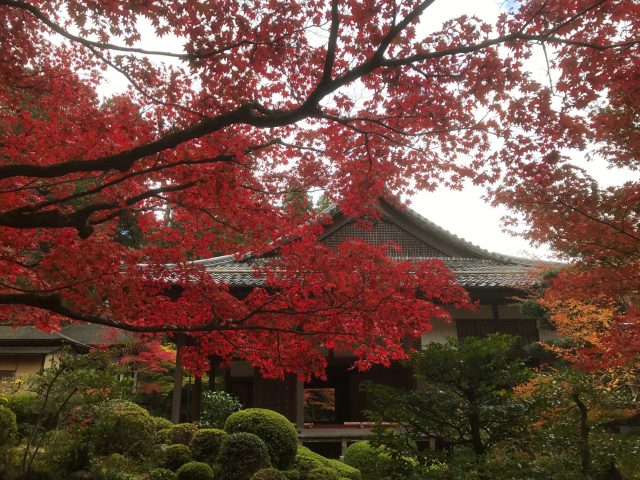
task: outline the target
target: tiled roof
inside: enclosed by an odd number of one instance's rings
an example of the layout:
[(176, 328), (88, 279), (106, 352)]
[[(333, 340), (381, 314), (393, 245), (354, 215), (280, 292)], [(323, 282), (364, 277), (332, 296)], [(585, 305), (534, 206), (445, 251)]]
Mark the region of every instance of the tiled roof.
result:
[[(491, 288), (510, 287), (515, 288), (530, 285), (534, 282), (531, 266), (512, 262), (471, 258), (456, 258), (446, 257), (440, 259), (452, 270), (461, 285), (468, 288)], [(268, 263), (269, 259), (259, 258), (251, 258), (237, 261), (233, 256), (226, 256), (199, 262), (203, 265), (216, 281), (224, 283), (232, 287), (239, 287), (252, 288), (264, 285), (265, 277), (255, 269), (263, 269)], [(412, 258), (407, 260), (426, 260), (426, 258)]]
[[(514, 257), (491, 252), (469, 242), (446, 230), (409, 208), (400, 208), (380, 199), (382, 211), (391, 212), (391, 217), (386, 220), (394, 223), (394, 217), (403, 216), (408, 217), (411, 224), (425, 232), (429, 232), (446, 244), (454, 245), (459, 252), (463, 252), (462, 256), (423, 257), (397, 258), (399, 260), (410, 260), (415, 261), (430, 258), (439, 258), (452, 270), (461, 285), (468, 288), (516, 288), (531, 285), (536, 281), (532, 274), (537, 263), (529, 259)], [(204, 266), (214, 279), (233, 287), (253, 288), (264, 285), (265, 276), (255, 270), (268, 265), (269, 259), (249, 254), (242, 259), (229, 255), (194, 262)], [(331, 205), (320, 214), (335, 217), (341, 213), (336, 205)], [(321, 237), (322, 241), (329, 244), (326, 240), (330, 237)], [(274, 248), (271, 253), (278, 253)], [(437, 249), (433, 253), (437, 255)]]

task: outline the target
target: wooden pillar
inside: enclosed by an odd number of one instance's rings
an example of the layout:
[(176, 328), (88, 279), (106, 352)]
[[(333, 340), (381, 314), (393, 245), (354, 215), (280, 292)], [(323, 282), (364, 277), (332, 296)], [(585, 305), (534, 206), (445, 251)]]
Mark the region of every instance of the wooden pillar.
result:
[(296, 381), (296, 426), (299, 436), (303, 433), (304, 429), (304, 382), (298, 378)]
[(183, 349), (185, 344), (185, 337), (184, 333), (178, 333), (175, 338), (176, 346), (176, 362), (174, 374), (171, 420), (174, 423), (180, 423), (180, 415), (182, 391), (183, 375), (182, 358), (181, 358)]
[(202, 376), (195, 376), (194, 382), (192, 404), (192, 421), (198, 421), (200, 417), (201, 408), (202, 390)]

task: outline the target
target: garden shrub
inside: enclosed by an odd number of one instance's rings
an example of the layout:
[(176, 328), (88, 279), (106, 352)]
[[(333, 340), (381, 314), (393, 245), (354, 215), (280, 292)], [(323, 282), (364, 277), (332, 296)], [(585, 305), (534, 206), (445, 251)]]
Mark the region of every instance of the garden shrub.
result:
[(158, 431), (165, 429), (171, 429), (174, 425), (169, 419), (162, 417), (157, 416), (153, 416), (152, 418), (155, 430)]
[(169, 443), (178, 444), (189, 445), (194, 434), (197, 430), (197, 428), (194, 424), (190, 423), (180, 423), (172, 426), (170, 429), (168, 436)]
[(176, 480), (176, 474), (172, 471), (168, 469), (164, 468), (157, 468), (150, 471), (147, 475), (145, 480)]
[(228, 417), (235, 412), (242, 409), (242, 405), (235, 396), (223, 391), (204, 391), (201, 402), (201, 411), (199, 425), (203, 427), (214, 428), (223, 428)]
[(345, 452), (344, 463), (359, 470), (363, 479), (367, 480), (385, 476), (392, 470), (391, 459), (383, 451), (380, 447), (373, 447), (368, 441), (358, 441), (349, 446)]
[(341, 478), (346, 478), (350, 480), (361, 480), (361, 473), (358, 469), (344, 463), (338, 460), (332, 459), (327, 459), (328, 465), (336, 471)]
[(132, 456), (146, 456), (152, 446), (150, 439), (154, 438), (155, 431), (152, 418), (146, 410), (131, 402), (118, 400), (109, 402), (103, 407), (94, 427), (94, 435), (96, 451), (98, 454), (123, 453)]
[(303, 479), (312, 470), (318, 468), (327, 466), (328, 459), (306, 447), (300, 445), (298, 446), (295, 461), (295, 465), (301, 476)]
[(251, 477), (251, 480), (288, 480), (286, 476), (282, 472), (272, 467), (271, 468), (267, 468), (259, 470)]
[(192, 461), (193, 457), (192, 453), (190, 449), (187, 445), (181, 444), (174, 444), (168, 446), (165, 451), (165, 461), (164, 466), (169, 469), (175, 471), (188, 462)]
[(227, 420), (225, 424), (225, 430), (230, 433), (243, 432), (252, 433), (258, 436), (266, 443), (273, 466), (279, 469), (287, 469), (294, 461), (297, 449), (297, 432), (293, 424), (281, 414), (267, 409), (252, 408), (233, 413)]
[(320, 467), (312, 470), (307, 474), (306, 479), (309, 480), (339, 480), (340, 477), (336, 471), (328, 467)]
[(4, 406), (0, 406), (0, 451), (4, 450), (13, 445), (18, 439), (18, 432), (15, 412)]
[(163, 428), (165, 429), (158, 430), (155, 434), (155, 443), (158, 444), (169, 444), (170, 442), (169, 437), (170, 431), (171, 433), (171, 428)]
[(176, 476), (176, 480), (213, 480), (214, 476), (213, 470), (208, 464), (201, 462), (190, 462), (181, 466), (178, 470)]
[(18, 425), (25, 423), (27, 424), (36, 425), (42, 404), (42, 398), (34, 393), (16, 393), (6, 397), (6, 406), (16, 414), (16, 421)]
[(207, 428), (205, 429), (201, 429), (195, 432), (191, 440), (190, 446), (195, 460), (210, 463), (214, 462), (219, 452), (221, 444), (228, 435), (225, 431), (213, 428)]
[(284, 470), (280, 471), (284, 476), (288, 480), (300, 480), (301, 478), (300, 471), (295, 469), (290, 469), (288, 470)]
[(269, 452), (265, 443), (261, 438), (254, 434), (245, 432), (231, 433), (223, 443), (221, 447), (218, 459), (220, 466), (220, 472), (222, 480), (248, 480), (258, 470), (271, 466)]

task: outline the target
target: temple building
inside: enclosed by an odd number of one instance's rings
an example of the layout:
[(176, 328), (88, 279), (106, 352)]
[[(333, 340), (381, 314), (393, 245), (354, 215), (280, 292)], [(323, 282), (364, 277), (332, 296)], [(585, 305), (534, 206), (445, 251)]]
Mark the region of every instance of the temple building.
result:
[[(442, 341), (448, 337), (461, 339), (468, 336), (477, 336), (493, 332), (503, 332), (518, 336), (519, 347), (552, 336), (552, 332), (538, 328), (536, 320), (522, 314), (516, 302), (535, 281), (536, 261), (491, 253), (450, 233), (408, 208), (399, 208), (382, 199), (378, 206), (380, 218), (370, 230), (357, 227), (355, 220), (344, 215), (334, 206), (326, 211), (333, 219), (318, 240), (328, 245), (336, 245), (349, 238), (359, 238), (377, 246), (391, 242), (401, 246), (400, 250), (390, 249), (388, 254), (395, 258), (418, 260), (428, 258), (440, 258), (455, 274), (459, 282), (480, 305), (476, 311), (451, 310), (452, 322), (433, 322), (433, 329), (422, 337), (422, 343)], [(263, 379), (249, 364), (236, 361), (225, 373), (226, 390), (237, 396), (245, 406), (268, 408), (280, 412), (296, 424), (303, 442), (340, 441), (345, 448), (347, 442), (365, 437), (369, 432), (362, 412), (367, 408), (367, 397), (359, 388), (362, 382), (368, 380), (398, 387), (415, 388), (414, 381), (409, 371), (399, 364), (388, 367), (374, 367), (363, 373), (350, 369), (355, 359), (349, 352), (329, 352), (328, 357), (327, 379), (302, 383), (293, 374), (280, 381)], [(266, 259), (254, 256), (239, 260), (232, 255), (200, 261), (217, 281), (224, 282), (240, 294), (260, 286), (263, 280), (255, 275), (253, 265)]]

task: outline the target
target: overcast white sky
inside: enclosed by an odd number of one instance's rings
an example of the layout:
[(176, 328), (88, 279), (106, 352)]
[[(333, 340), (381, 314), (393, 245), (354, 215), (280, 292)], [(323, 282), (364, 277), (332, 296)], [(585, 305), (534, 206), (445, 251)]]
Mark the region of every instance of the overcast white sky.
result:
[[(549, 258), (551, 252), (546, 248), (533, 248), (524, 239), (512, 236), (501, 229), (501, 217), (507, 214), (506, 210), (493, 208), (482, 199), (483, 189), (469, 185), (463, 191), (453, 191), (442, 188), (434, 192), (422, 192), (409, 199), (412, 208), (435, 223), (457, 235), (488, 250), (511, 255), (544, 258)], [(497, 17), (501, 9), (508, 5), (510, 1), (500, 0), (436, 0), (423, 17), (420, 27), (427, 30), (437, 29), (443, 21), (463, 15), (476, 16), (491, 23)], [(579, 162), (585, 167), (604, 185), (620, 183), (627, 178), (628, 172), (613, 171), (608, 169), (605, 163), (593, 163)], [(142, 46), (151, 46), (158, 50), (182, 51), (182, 46), (179, 40), (169, 37), (147, 39), (143, 37)], [(106, 77), (107, 81), (102, 92), (105, 97), (126, 89), (126, 82), (117, 72), (109, 71)], [(537, 61), (534, 57), (531, 65), (532, 72), (546, 82), (546, 72), (541, 57)]]

